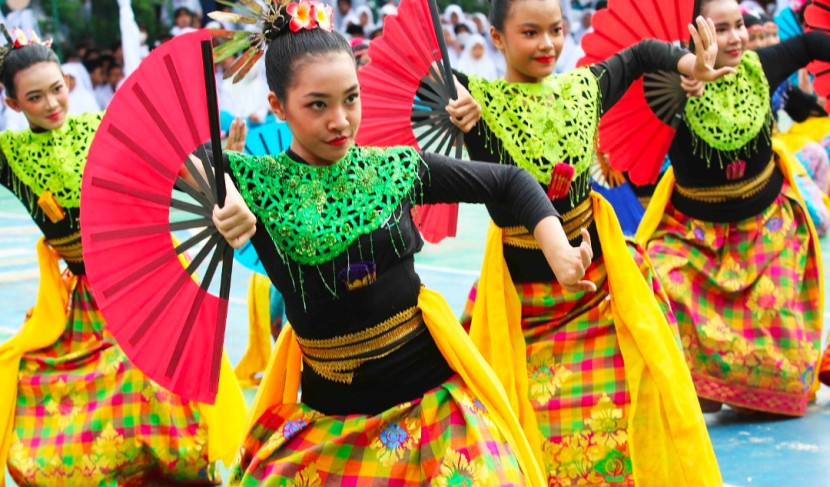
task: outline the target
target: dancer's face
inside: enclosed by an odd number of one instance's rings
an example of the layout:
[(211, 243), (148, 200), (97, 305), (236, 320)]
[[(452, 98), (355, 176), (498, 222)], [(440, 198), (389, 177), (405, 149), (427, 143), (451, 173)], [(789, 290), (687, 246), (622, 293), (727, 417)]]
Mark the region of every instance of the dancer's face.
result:
[(293, 137), (291, 149), (311, 165), (320, 166), (333, 164), (344, 156), (352, 145), (361, 120), (361, 107), (357, 72), (354, 59), (347, 53), (338, 52), (322, 55), (308, 56), (295, 61), (292, 86), (287, 87), (285, 99), (280, 101), (272, 91), (267, 98), (277, 116), (287, 122)]
[(506, 65), (505, 81), (514, 82), (537, 83), (553, 73), (557, 58), (562, 49), (564, 42), (562, 13), (558, 0), (514, 0), (510, 5), (503, 27), (503, 33), (491, 26), (491, 37), (496, 48), (502, 51), (505, 57)]
[(16, 73), (14, 79), (16, 97), (6, 97), (6, 104), (15, 111), (24, 113), (32, 129), (54, 130), (59, 128), (65, 123), (68, 109), (68, 94), (67, 81), (58, 64), (51, 62), (41, 62), (32, 65)]
[(742, 54), (749, 44), (748, 34), (737, 2), (733, 0), (716, 0), (704, 4), (701, 10), (701, 15), (712, 19), (715, 25), (719, 52), (717, 56), (715, 67), (737, 67), (740, 63)]

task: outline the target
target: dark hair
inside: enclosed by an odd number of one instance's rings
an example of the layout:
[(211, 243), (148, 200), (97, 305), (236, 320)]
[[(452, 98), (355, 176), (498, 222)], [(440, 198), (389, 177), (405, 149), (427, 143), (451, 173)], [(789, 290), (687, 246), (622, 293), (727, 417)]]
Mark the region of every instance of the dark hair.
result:
[(273, 35), (268, 45), (265, 57), (265, 64), (267, 83), (270, 90), (275, 93), (279, 101), (284, 101), (287, 88), (293, 84), (293, 74), (297, 67), (298, 63), (308, 56), (342, 52), (355, 59), (349, 44), (343, 36), (336, 32), (331, 32), (316, 28), (309, 30), (304, 29), (297, 32), (290, 32), (287, 25)]
[(60, 62), (54, 51), (47, 47), (37, 44), (32, 44), (23, 47), (11, 49), (2, 61), (0, 68), (2, 82), (6, 89), (8, 96), (12, 98), (16, 98), (16, 88), (14, 83), (14, 79), (17, 73), (41, 62), (49, 62), (54, 63), (60, 67)]
[(462, 22), (460, 22), (455, 25), (453, 29), (455, 34), (457, 35), (459, 34), (461, 30), (465, 30), (469, 33), (471, 33), (471, 30), (468, 25)]
[[(491, 25), (499, 32), (503, 32), (504, 22), (508, 15), (511, 4), (517, 0), (490, 0), (489, 21)], [(562, 3), (570, 0), (558, 0), (561, 10)]]
[(123, 68), (120, 64), (116, 63), (111, 63), (107, 68), (106, 73), (108, 77), (112, 71), (116, 69), (121, 69), (123, 72)]
[(345, 30), (347, 35), (354, 37), (365, 37), (365, 32), (362, 26), (358, 24), (348, 23)]
[(185, 7), (178, 7), (174, 12), (173, 18), (174, 20), (183, 14), (186, 14), (191, 17), (195, 17), (194, 16), (193, 12), (189, 9)]

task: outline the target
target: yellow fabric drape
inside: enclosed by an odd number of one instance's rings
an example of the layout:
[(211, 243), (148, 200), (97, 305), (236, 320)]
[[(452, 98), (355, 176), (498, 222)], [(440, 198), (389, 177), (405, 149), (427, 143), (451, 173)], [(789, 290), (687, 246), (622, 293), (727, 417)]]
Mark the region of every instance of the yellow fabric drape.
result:
[[(628, 253), (622, 231), (610, 205), (599, 194), (591, 193), (595, 223), (602, 245), (610, 290), (613, 317), (625, 368), (631, 400), (628, 424), (628, 438), (635, 480), (640, 486), (697, 486), (722, 485), (720, 474), (688, 369), (668, 324), (656, 300), (643, 298), (653, 295), (653, 291), (643, 278), (637, 265)], [(477, 294), (472, 327), (481, 327), (475, 334), (506, 333), (497, 329), (520, 330), (520, 304), (503, 258), (500, 228), (491, 225), (486, 248), (485, 259)], [(519, 374), (526, 373), (526, 365), (516, 367), (505, 383), (506, 387), (522, 386)], [(527, 403), (519, 407), (523, 410), (531, 407), (528, 392), (517, 389), (510, 397)], [(486, 318), (474, 315), (480, 308), (492, 316)], [(504, 368), (508, 364), (496, 357), (494, 363)], [(477, 320), (487, 319), (487, 329)], [(494, 349), (486, 355), (498, 355), (498, 351)], [(500, 369), (502, 377), (511, 374)], [(510, 361), (515, 364), (515, 351)], [(485, 303), (479, 307), (478, 301), (483, 299)]]
[[(40, 281), (35, 305), (18, 333), (0, 346), (0, 436), (0, 468), (5, 470), (8, 452), (12, 441), (16, 406), (18, 373), (21, 359), (25, 354), (51, 345), (60, 338), (65, 330), (71, 290), (76, 286), (77, 277), (73, 276), (65, 280), (61, 275), (58, 254), (41, 237), (36, 246), (40, 272)], [(241, 440), (247, 411), (245, 399), (227, 358), (224, 353), (217, 397), (214, 405), (198, 404), (198, 409), (203, 416), (208, 429), (209, 461), (221, 459), (228, 465), (232, 462)], [(0, 487), (5, 487), (5, 476), (0, 474)]]
[(503, 258), (491, 259), (487, 256), (502, 256), (502, 229), (491, 223), (485, 246), (485, 258), (480, 277), (472, 317), (469, 336), (486, 361), (490, 364), (504, 388), (513, 410), (516, 414), (531, 444), (534, 454), (540, 463), (544, 466), (543, 438), (537, 422), (535, 412), (529, 400), (529, 389), (527, 367), (526, 345), (521, 325), (521, 307), (516, 289)]
[[(780, 138), (773, 137), (773, 152), (778, 156), (776, 160), (778, 166), (792, 190), (796, 195), (803, 210), (816, 255), (819, 278), (819, 297), (818, 310), (816, 314), (817, 329), (821, 331), (823, 327), (824, 305), (824, 283), (823, 264), (818, 236), (803, 199), (794, 180), (794, 168), (797, 162), (787, 146), (783, 144)], [(654, 194), (636, 233), (635, 239), (644, 249), (659, 225), (674, 188), (675, 180), (672, 167), (669, 167), (655, 190)], [(810, 393), (813, 399), (820, 385), (817, 374), (816, 373)]]
[(260, 382), (256, 375), (266, 370), (271, 352), (271, 336), (270, 295), (271, 283), (268, 277), (257, 273), (253, 273), (249, 284), (248, 295), (249, 336), (247, 349), (235, 369), (235, 373), (242, 387), (250, 387), (255, 386)]
[[(489, 412), (494, 423), (511, 446), (529, 486), (547, 486), (542, 467), (535, 456), (518, 420), (512, 410), (508, 399), (495, 374), (470, 342), (444, 298), (438, 293), (422, 288), (419, 296), (418, 305), (422, 312), (425, 323), (436, 344), (452, 369), (456, 371)], [(281, 404), (296, 403), (300, 381), (301, 353), (293, 331), (287, 324), (282, 331), (255, 399), (246, 430), (250, 431), (264, 412)]]
[[(4, 472), (13, 435), (15, 420), (18, 374), (20, 361), (24, 354), (53, 344), (64, 333), (66, 322), (66, 314), (69, 303), (70, 291), (74, 286), (75, 278), (66, 281), (62, 278), (58, 263), (58, 256), (47, 244), (43, 237), (36, 243), (36, 248), (41, 278), (34, 308), (29, 312), (29, 316), (18, 333), (0, 346), (0, 436), (0, 468)], [(5, 474), (0, 472), (0, 487), (5, 486)]]

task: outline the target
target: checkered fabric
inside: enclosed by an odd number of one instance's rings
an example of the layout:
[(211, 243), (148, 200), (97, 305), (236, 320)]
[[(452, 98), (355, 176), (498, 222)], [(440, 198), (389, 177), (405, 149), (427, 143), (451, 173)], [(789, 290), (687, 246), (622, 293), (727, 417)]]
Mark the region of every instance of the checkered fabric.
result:
[(195, 404), (183, 401), (152, 382), (130, 363), (103, 328), (104, 323), (85, 277), (81, 276), (72, 294), (66, 330), (56, 344), (24, 356), (20, 368), (13, 443), (10, 449), (8, 467), (13, 480), (22, 486), (170, 485), (173, 481), (214, 486), (219, 481), (208, 459), (207, 432)]
[(669, 297), (678, 323), (687, 362), (691, 370), (698, 396), (754, 410), (801, 417), (805, 412), (820, 352), (819, 279), (815, 242), (811, 242), (806, 215), (789, 186), (785, 185), (781, 194), (772, 205), (759, 215), (735, 223), (713, 223), (690, 218), (668, 205), (660, 224), (646, 247)]
[(284, 485), (293, 486), (448, 486), (461, 485), (486, 487), (523, 485), (518, 465), (508, 446), (489, 419), (485, 409), (457, 376), (427, 393), (422, 398), (393, 407), (377, 415), (326, 416), (301, 404), (284, 404), (271, 409), (261, 416), (245, 440), (231, 471), (230, 486)]
[[(628, 450), (627, 415), (630, 398), (625, 376), (625, 367), (618, 344), (612, 314), (605, 265), (602, 256), (593, 262), (585, 276), (597, 285), (597, 293), (568, 293), (556, 282), (518, 283), (516, 287), (522, 307), (522, 325), (527, 345), (530, 396), (540, 428), (545, 438), (545, 451), (550, 486), (590, 485), (595, 486), (633, 486), (632, 465)], [(632, 243), (627, 247), (653, 291), (673, 328), (676, 322), (669, 310), (668, 299), (642, 250)], [(477, 289), (474, 284), (462, 315), (462, 322), (468, 327)]]

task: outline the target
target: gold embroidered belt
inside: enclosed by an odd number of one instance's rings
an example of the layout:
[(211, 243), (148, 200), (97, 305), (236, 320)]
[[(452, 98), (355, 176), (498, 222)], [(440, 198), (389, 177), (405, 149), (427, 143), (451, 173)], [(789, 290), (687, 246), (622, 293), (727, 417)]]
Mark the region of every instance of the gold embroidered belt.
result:
[(775, 170), (776, 164), (772, 157), (762, 172), (744, 181), (725, 185), (709, 187), (685, 187), (675, 183), (675, 190), (682, 196), (692, 200), (708, 203), (722, 203), (729, 200), (750, 198), (758, 194), (765, 188)]
[(415, 306), (401, 312), (375, 326), (353, 334), (327, 339), (309, 339), (297, 338), (305, 363), (319, 375), (331, 381), (351, 384), (356, 370), (359, 366), (368, 361), (382, 358), (398, 350), (426, 330), (420, 309)]
[[(591, 199), (587, 197), (584, 201), (563, 215), (563, 229), (569, 241), (572, 241), (581, 235), (581, 230), (589, 227), (593, 221), (593, 213)], [(503, 227), (503, 236), (502, 240), (504, 244), (513, 247), (528, 249), (540, 249), (539, 245), (533, 236), (523, 226)]]
[(82, 246), (81, 236), (80, 232), (76, 232), (68, 236), (60, 238), (47, 240), (47, 242), (52, 248), (56, 250), (62, 259), (69, 263), (83, 263)]

